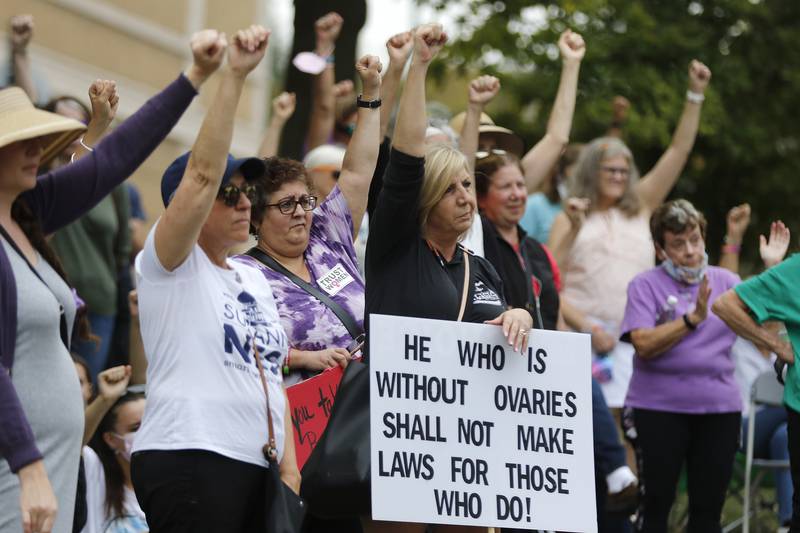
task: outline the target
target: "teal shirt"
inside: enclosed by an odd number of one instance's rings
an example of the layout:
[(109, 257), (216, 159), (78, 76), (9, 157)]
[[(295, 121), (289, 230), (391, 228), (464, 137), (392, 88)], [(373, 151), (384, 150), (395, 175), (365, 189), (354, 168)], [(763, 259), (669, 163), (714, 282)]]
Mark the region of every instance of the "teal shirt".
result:
[[(790, 258), (757, 276), (746, 281), (735, 287), (736, 293), (749, 308), (759, 323), (769, 320), (782, 321), (786, 326), (796, 362), (800, 360), (800, 254), (794, 254)], [(800, 369), (796, 363), (788, 366), (784, 392), (784, 403), (795, 411), (800, 412)]]
[(544, 194), (540, 192), (528, 196), (526, 210), (520, 222), (521, 227), (531, 236), (541, 243), (548, 243), (550, 230), (554, 219), (558, 213), (562, 211), (562, 207), (560, 203), (552, 203)]

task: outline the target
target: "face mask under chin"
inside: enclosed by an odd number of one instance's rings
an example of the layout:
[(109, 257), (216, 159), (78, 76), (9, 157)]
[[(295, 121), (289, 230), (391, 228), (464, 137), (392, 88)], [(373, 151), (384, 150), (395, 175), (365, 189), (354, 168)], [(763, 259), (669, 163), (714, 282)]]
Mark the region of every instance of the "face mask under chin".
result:
[(688, 267), (676, 265), (668, 256), (662, 263), (661, 266), (667, 273), (670, 277), (679, 282), (691, 285), (699, 284), (705, 276), (708, 266), (708, 254), (704, 252), (704, 259), (698, 267)]

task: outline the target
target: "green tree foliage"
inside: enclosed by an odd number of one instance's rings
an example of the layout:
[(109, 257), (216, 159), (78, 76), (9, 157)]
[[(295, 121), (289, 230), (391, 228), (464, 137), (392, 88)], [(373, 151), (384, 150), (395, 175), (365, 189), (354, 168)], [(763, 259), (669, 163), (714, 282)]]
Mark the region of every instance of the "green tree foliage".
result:
[[(624, 134), (643, 172), (651, 168), (669, 142), (685, 99), (688, 62), (695, 57), (710, 66), (713, 76), (704, 106), (698, 138), (690, 161), (671, 197), (690, 198), (709, 218), (708, 248), (712, 254), (718, 250), (724, 230), (725, 212), (734, 205), (748, 201), (753, 207), (753, 220), (744, 245), (745, 265), (757, 268), (757, 234), (767, 232), (770, 220), (782, 218), (793, 231), (793, 244), (800, 235), (800, 107), (800, 2), (792, 0), (574, 0), (534, 4), (521, 0), (496, 1), (464, 0), (456, 28), (447, 28), (454, 38), (437, 68), (439, 77), (454, 68), (463, 74), (480, 72), (498, 75), (504, 85), (492, 114), (495, 121), (520, 133), (530, 145), (542, 136), (559, 78), (560, 66), (555, 45), (560, 32), (567, 28), (580, 32), (587, 42), (587, 54), (582, 65), (572, 139), (583, 142), (606, 132), (611, 119), (611, 101), (614, 95), (625, 95), (632, 104)], [(418, 0), (439, 9), (452, 9), (453, 3), (443, 0)]]

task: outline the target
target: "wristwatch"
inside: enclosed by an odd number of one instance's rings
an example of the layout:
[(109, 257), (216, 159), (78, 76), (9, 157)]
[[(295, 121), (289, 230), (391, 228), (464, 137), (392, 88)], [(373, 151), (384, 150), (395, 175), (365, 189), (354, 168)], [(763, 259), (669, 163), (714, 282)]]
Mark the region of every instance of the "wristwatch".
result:
[(381, 107), (381, 100), (380, 98), (373, 100), (366, 100), (362, 99), (362, 95), (358, 95), (356, 102), (357, 106), (362, 108), (375, 109)]

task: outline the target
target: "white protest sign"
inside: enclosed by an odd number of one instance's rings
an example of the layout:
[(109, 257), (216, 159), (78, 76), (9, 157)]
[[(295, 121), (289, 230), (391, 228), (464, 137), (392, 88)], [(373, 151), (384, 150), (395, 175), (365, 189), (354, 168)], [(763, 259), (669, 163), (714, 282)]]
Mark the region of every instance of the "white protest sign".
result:
[(374, 520), (589, 532), (596, 532), (590, 367), (590, 341), (588, 335), (537, 330), (531, 332), (529, 348), (525, 354), (512, 351), (498, 326), (371, 314), (369, 334), (372, 512)]

